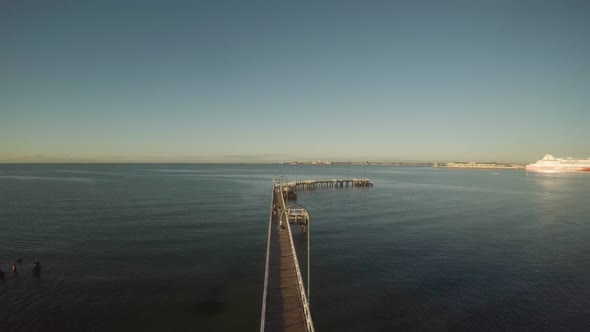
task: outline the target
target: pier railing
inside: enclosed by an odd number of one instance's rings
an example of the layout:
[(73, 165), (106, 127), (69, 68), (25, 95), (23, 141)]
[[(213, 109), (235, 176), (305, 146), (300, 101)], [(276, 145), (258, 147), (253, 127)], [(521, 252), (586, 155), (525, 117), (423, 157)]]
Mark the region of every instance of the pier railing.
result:
[(272, 221), (273, 219), (272, 209), (274, 197), (274, 188), (271, 197), (269, 216), (269, 226), (267, 242), (266, 263), (265, 270), (264, 285), (263, 296), (262, 309), (260, 331), (263, 332), (265, 331), (266, 313), (266, 302), (268, 289), (269, 269), (270, 247)]

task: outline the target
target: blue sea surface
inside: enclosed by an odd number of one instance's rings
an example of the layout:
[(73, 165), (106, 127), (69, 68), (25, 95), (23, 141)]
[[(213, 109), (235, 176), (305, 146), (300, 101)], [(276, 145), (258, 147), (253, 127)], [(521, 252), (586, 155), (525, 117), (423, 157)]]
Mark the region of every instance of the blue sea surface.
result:
[[(586, 252), (590, 235), (590, 177), (586, 174), (530, 174), (520, 171), (459, 170), (413, 167), (381, 166), (198, 164), (5, 164), (0, 165), (0, 267), (7, 275), (0, 283), (0, 331), (195, 331), (253, 331), (259, 328), (272, 180), (284, 174), (291, 179), (348, 178), (369, 177), (376, 185), (369, 188), (331, 188), (298, 192), (298, 202), (311, 212), (311, 307), (316, 331), (528, 330), (533, 331), (590, 330), (590, 256)], [(294, 239), (304, 276), (307, 263), (306, 238), (294, 227)], [(40, 259), (43, 271), (40, 278), (33, 277), (31, 269), (34, 258)], [(14, 275), (9, 267), (18, 257), (23, 259)]]

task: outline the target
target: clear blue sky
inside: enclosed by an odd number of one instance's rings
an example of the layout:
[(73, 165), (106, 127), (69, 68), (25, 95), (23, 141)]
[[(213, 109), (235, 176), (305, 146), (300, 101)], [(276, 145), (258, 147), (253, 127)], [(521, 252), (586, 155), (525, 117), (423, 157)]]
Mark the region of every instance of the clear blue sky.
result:
[(330, 1), (115, 1), (0, 1), (0, 161), (125, 161), (266, 162), (296, 160), (465, 160), (534, 161), (544, 155), (590, 157), (590, 1)]

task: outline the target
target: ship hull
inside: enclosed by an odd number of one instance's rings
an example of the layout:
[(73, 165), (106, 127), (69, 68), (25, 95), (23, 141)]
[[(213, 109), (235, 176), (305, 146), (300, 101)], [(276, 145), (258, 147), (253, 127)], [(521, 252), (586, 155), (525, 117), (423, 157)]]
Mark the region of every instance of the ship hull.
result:
[(590, 167), (572, 167), (550, 166), (543, 166), (531, 165), (527, 165), (524, 169), (528, 172), (532, 172), (553, 173), (565, 173), (586, 172), (590, 172)]

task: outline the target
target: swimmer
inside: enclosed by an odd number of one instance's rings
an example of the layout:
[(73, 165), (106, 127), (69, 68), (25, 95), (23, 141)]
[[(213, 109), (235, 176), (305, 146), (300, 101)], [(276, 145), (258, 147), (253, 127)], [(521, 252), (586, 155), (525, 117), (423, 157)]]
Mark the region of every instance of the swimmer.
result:
[(32, 271), (35, 276), (39, 276), (41, 272), (41, 268), (40, 263), (36, 258), (33, 263), (33, 267)]

